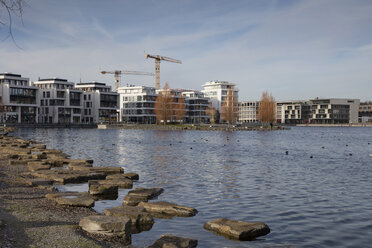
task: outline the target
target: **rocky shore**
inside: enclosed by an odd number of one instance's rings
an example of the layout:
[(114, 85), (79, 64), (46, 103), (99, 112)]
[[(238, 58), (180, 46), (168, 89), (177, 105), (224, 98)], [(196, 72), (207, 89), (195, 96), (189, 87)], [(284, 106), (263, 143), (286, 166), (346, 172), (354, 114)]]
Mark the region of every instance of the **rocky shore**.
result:
[[(8, 136), (8, 130), (3, 130), (0, 139), (0, 247), (131, 247), (132, 235), (150, 230), (157, 219), (162, 218), (170, 219), (174, 217), (188, 218), (197, 215), (198, 211), (192, 207), (177, 205), (176, 203), (153, 200), (165, 191), (161, 188), (137, 188), (130, 190), (123, 200), (122, 206), (104, 210), (104, 214), (99, 214), (91, 209), (97, 199), (117, 199), (119, 188), (131, 189), (139, 178), (139, 174), (126, 172), (120, 167), (103, 167), (93, 166), (94, 161), (90, 159), (70, 159), (68, 155), (59, 150), (47, 149), (45, 145), (30, 141)], [(265, 223), (253, 223), (219, 218), (205, 223), (204, 228), (226, 238), (238, 240), (253, 240), (257, 237), (268, 234), (271, 230)], [(177, 247), (184, 248), (197, 246), (198, 240), (182, 237), (177, 237), (170, 234), (165, 234), (160, 237), (154, 237), (154, 242), (150, 247)], [(88, 192), (59, 192), (53, 185), (59, 184), (88, 182), (89, 186)]]

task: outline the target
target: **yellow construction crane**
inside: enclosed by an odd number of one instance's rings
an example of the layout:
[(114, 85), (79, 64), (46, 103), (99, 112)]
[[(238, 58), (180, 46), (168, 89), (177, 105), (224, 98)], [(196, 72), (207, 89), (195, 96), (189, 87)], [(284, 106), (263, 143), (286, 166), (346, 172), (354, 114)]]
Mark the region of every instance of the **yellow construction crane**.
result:
[(152, 73), (144, 72), (134, 71), (120, 70), (116, 70), (114, 71), (101, 71), (101, 74), (114, 74), (115, 76), (115, 92), (118, 92), (119, 82), (120, 84), (120, 78), (122, 74), (135, 75), (139, 75), (154, 76), (154, 74)]
[(160, 61), (162, 60), (170, 62), (182, 64), (182, 61), (174, 59), (159, 55), (155, 55), (145, 54), (145, 57), (146, 59), (149, 58), (155, 59), (155, 87), (156, 89), (160, 89)]

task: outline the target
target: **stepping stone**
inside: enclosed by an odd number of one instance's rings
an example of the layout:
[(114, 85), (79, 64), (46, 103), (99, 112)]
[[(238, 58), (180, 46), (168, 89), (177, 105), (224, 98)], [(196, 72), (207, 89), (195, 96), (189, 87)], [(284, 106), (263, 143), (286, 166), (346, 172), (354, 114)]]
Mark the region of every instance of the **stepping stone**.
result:
[(65, 192), (61, 193), (55, 193), (47, 194), (45, 197), (48, 199), (54, 200), (57, 203), (61, 205), (65, 205), (79, 207), (93, 207), (95, 202), (93, 198), (91, 198), (89, 194), (85, 192)]
[(193, 248), (197, 247), (198, 241), (194, 239), (185, 238), (171, 235), (172, 234), (167, 234), (160, 236), (160, 238), (152, 245), (147, 248)]
[(159, 201), (155, 202), (150, 202), (152, 203), (145, 202), (141, 202), (137, 205), (145, 208), (147, 212), (151, 213), (159, 214), (163, 215), (168, 216), (189, 217), (194, 216), (197, 214), (197, 210), (194, 208), (183, 206), (178, 205), (173, 203), (162, 201)]
[(139, 180), (139, 175), (135, 173), (124, 173), (122, 174), (117, 174), (109, 175), (105, 178), (108, 179), (125, 179), (125, 178), (133, 180)]
[(26, 183), (31, 186), (35, 187), (40, 186), (49, 186), (53, 184), (53, 181), (48, 179), (37, 178), (35, 179), (26, 179)]
[(132, 234), (139, 233), (143, 231), (147, 231), (151, 229), (154, 223), (152, 216), (148, 213), (146, 211), (143, 207), (133, 206), (118, 206), (120, 207), (116, 207), (109, 209), (105, 209), (104, 212), (107, 216), (125, 216), (130, 218), (132, 223), (132, 227), (131, 230)]
[(33, 148), (42, 149), (46, 149), (46, 145), (42, 144), (31, 144), (32, 149)]
[(102, 235), (112, 237), (112, 236), (119, 237), (123, 238), (125, 242), (121, 245), (131, 245), (131, 231), (130, 233), (131, 225), (131, 220), (129, 217), (113, 216), (96, 215), (94, 216), (89, 216), (84, 218), (80, 220), (79, 225), (82, 229), (90, 233)]
[(28, 165), (28, 169), (31, 171), (48, 170), (52, 167), (51, 166), (49, 163), (45, 162), (29, 162), (27, 163)]
[(102, 180), (89, 180), (89, 193), (92, 195), (118, 195), (118, 187), (116, 184), (112, 184), (110, 181)]
[(106, 175), (102, 173), (92, 173), (79, 171), (75, 171), (62, 169), (63, 170), (45, 170), (33, 172), (31, 175), (34, 177), (38, 177), (48, 179), (50, 179), (63, 184), (70, 183), (80, 183), (87, 182), (90, 180), (96, 180), (103, 179), (107, 176)]
[(120, 167), (112, 167), (114, 166), (108, 167), (103, 167), (105, 166), (97, 167), (81, 167), (77, 166), (73, 168), (73, 170), (82, 171), (94, 172), (99, 173), (103, 173), (107, 175), (114, 174), (122, 174), (124, 171), (124, 169)]
[(141, 202), (147, 202), (148, 200), (149, 199), (145, 196), (146, 197), (140, 196), (130, 195), (126, 195), (123, 200), (122, 205), (127, 206), (136, 206)]
[(148, 200), (152, 199), (160, 195), (164, 190), (165, 189), (159, 188), (135, 188), (137, 189), (128, 192), (128, 195), (133, 196), (145, 198)]
[(110, 184), (116, 185), (120, 188), (127, 189), (131, 189), (133, 186), (133, 181), (127, 178), (121, 179), (109, 179), (109, 181), (106, 177), (106, 182)]
[(260, 236), (267, 235), (270, 231), (269, 227), (264, 223), (260, 222), (256, 223), (252, 223), (243, 221), (232, 220), (224, 218), (219, 218), (214, 220), (209, 221), (204, 224), (204, 228), (215, 233), (229, 238), (243, 241), (252, 240)]

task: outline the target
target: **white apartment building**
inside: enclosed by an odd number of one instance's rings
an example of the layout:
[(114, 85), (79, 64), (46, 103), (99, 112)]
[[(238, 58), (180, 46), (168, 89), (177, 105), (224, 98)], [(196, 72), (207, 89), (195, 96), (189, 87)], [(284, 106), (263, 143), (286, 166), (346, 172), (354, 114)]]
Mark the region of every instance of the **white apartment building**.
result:
[(238, 123), (242, 124), (245, 123), (257, 123), (258, 121), (258, 113), (259, 101), (242, 101), (244, 102), (239, 102), (238, 107)]
[(299, 100), (297, 101), (283, 101), (277, 102), (277, 121), (278, 123), (289, 124), (294, 124), (309, 123), (311, 118), (310, 113), (310, 106), (308, 102)]
[(81, 116), (83, 108), (83, 93), (81, 90), (75, 89), (74, 84), (75, 83), (69, 82), (65, 79), (53, 78), (48, 79), (40, 79), (33, 84), (39, 88), (40, 103), (39, 114), (39, 123), (69, 124), (70, 123), (81, 123)]
[(319, 99), (318, 98), (309, 101), (311, 113), (310, 115), (311, 123), (318, 124), (331, 124), (354, 123), (358, 123), (358, 116), (360, 101), (359, 99), (345, 99), (337, 98)]
[(234, 97), (236, 97), (236, 101), (238, 101), (238, 95), (239, 89), (235, 88), (235, 84), (224, 81), (209, 81), (211, 82), (206, 82), (203, 86), (203, 90), (200, 92), (204, 93), (204, 96), (209, 98), (212, 103), (212, 106), (219, 111), (221, 110), (221, 107), (227, 95), (228, 89), (230, 87), (232, 87), (234, 91)]
[(38, 123), (38, 102), (39, 104), (38, 88), (31, 85), (29, 81), (29, 78), (25, 78), (18, 74), (6, 73), (0, 73), (0, 109), (1, 107), (0, 116), (0, 123)]
[(111, 87), (103, 83), (93, 82), (89, 82), (87, 83), (79, 83), (75, 85), (75, 88), (83, 91), (83, 104), (82, 119), (82, 123), (92, 123), (113, 122), (118, 122), (119, 100), (119, 94), (115, 92), (112, 92)]
[(118, 92), (120, 95), (120, 121), (127, 123), (156, 124), (156, 117), (154, 107), (157, 95), (155, 87), (140, 86), (129, 85), (131, 86), (119, 87)]
[(209, 121), (209, 117), (206, 111), (209, 106), (209, 98), (206, 98), (203, 93), (202, 93), (198, 91), (183, 91), (182, 90), (181, 95), (185, 98), (186, 110), (187, 111), (185, 121), (188, 123), (198, 124), (201, 123), (208, 123)]
[(372, 123), (372, 102), (361, 102), (359, 108), (359, 122), (364, 123)]

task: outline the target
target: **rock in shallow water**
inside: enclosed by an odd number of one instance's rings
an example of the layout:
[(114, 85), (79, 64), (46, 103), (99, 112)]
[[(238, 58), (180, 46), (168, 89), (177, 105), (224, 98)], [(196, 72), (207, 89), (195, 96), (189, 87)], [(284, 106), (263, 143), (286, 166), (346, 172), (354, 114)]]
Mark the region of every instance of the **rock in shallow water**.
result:
[(209, 221), (204, 224), (204, 228), (217, 234), (222, 235), (228, 238), (239, 240), (243, 241), (252, 240), (260, 236), (267, 235), (270, 231), (269, 227), (264, 223), (261, 222), (255, 223), (227, 219), (225, 218), (219, 218), (214, 220)]
[(110, 209), (106, 209), (105, 208), (104, 213), (109, 216), (125, 216), (130, 218), (132, 223), (131, 231), (134, 235), (134, 233), (138, 233), (143, 231), (147, 231), (151, 229), (154, 223), (152, 216), (148, 213), (146, 211), (143, 207), (135, 206), (118, 206), (120, 207), (115, 207)]
[(197, 247), (198, 241), (194, 239), (185, 238), (181, 237), (174, 236), (170, 234), (167, 234), (163, 235), (152, 245), (147, 248), (192, 248)]
[[(188, 217), (195, 216), (197, 212), (198, 211), (194, 208), (183, 206), (178, 205), (173, 203), (162, 201), (159, 201), (155, 202), (149, 202), (151, 203), (145, 202), (141, 202), (137, 205), (144, 207), (146, 211), (152, 214), (153, 213), (168, 216)], [(158, 217), (162, 217), (160, 216), (158, 215)]]
[(143, 197), (148, 199), (149, 200), (161, 194), (164, 190), (161, 188), (135, 188), (137, 189), (128, 192), (128, 195), (132, 196)]
[(130, 233), (131, 225), (131, 220), (129, 217), (113, 216), (109, 216), (96, 215), (92, 216), (88, 216), (80, 220), (79, 225), (82, 229), (90, 233), (103, 235), (108, 236), (114, 236), (124, 238), (125, 242), (122, 245), (129, 245), (131, 242), (131, 231)]
[(77, 207), (93, 207), (95, 202), (93, 198), (91, 198), (89, 194), (85, 192), (64, 192), (62, 193), (54, 193), (48, 194), (47, 193), (46, 198), (53, 200), (57, 203), (61, 205), (65, 205)]

